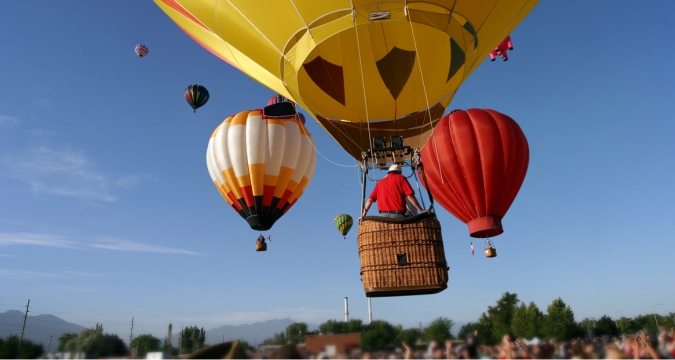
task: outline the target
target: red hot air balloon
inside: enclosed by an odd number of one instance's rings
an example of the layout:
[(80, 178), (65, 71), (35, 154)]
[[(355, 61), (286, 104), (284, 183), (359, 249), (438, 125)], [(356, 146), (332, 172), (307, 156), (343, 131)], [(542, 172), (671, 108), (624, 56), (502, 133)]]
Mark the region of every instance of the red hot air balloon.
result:
[(421, 151), (421, 157), (430, 191), (435, 200), (456, 217), (468, 225), (470, 236), (480, 238), (492, 237), (503, 233), (501, 221), (518, 193), (526, 174), (529, 161), (529, 148), (526, 138), (518, 124), (511, 118), (493, 110), (470, 109), (466, 111), (458, 110), (446, 115), (440, 120), (428, 142)]

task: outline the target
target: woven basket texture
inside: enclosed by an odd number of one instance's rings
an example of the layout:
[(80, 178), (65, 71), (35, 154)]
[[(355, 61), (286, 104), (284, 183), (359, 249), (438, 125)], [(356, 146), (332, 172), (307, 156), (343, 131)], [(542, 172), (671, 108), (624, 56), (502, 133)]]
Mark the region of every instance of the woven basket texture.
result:
[[(366, 292), (386, 289), (399, 288), (403, 291), (424, 288), (434, 288), (445, 289), (448, 281), (448, 270), (444, 252), (440, 224), (437, 219), (430, 217), (417, 222), (405, 224), (393, 224), (371, 220), (364, 220), (358, 230), (358, 248), (360, 259), (363, 285)], [(408, 261), (400, 265), (399, 261), (404, 258)]]

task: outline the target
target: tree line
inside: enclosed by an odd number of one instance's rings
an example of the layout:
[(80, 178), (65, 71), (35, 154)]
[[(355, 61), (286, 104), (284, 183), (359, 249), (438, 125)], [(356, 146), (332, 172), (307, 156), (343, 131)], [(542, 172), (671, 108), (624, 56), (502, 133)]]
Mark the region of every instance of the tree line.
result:
[[(480, 343), (488, 345), (498, 344), (507, 333), (526, 339), (539, 338), (554, 340), (569, 340), (575, 338), (614, 336), (633, 334), (641, 330), (650, 333), (657, 333), (657, 324), (666, 328), (675, 327), (675, 313), (671, 312), (665, 316), (655, 314), (639, 315), (632, 318), (622, 317), (614, 319), (607, 315), (596, 318), (584, 318), (578, 323), (575, 319), (573, 310), (560, 298), (553, 300), (543, 313), (533, 301), (528, 304), (519, 300), (517, 294), (506, 292), (493, 306), (489, 306), (476, 321), (468, 323), (459, 329), (457, 337), (464, 340), (472, 334), (476, 334)], [(420, 342), (427, 343), (433, 340), (441, 342), (455, 339), (450, 329), (456, 324), (447, 317), (438, 317), (425, 328), (404, 328), (400, 325), (393, 325), (386, 321), (378, 320), (365, 325), (360, 319), (352, 319), (348, 322), (333, 320), (329, 320), (321, 324), (316, 331), (307, 331), (307, 324), (302, 322), (290, 324), (285, 330), (264, 341), (262, 345), (298, 344), (304, 342), (305, 335), (354, 333), (361, 333), (361, 348), (366, 351), (390, 350), (405, 342), (411, 345)]]
[[(475, 333), (482, 344), (491, 345), (499, 343), (505, 334), (509, 334), (528, 339), (535, 337), (560, 341), (575, 338), (614, 336), (633, 334), (641, 330), (650, 333), (657, 333), (657, 326), (675, 327), (675, 313), (671, 312), (664, 316), (657, 314), (638, 315), (632, 318), (623, 317), (615, 318), (605, 315), (598, 318), (585, 318), (576, 323), (573, 310), (560, 298), (553, 300), (543, 313), (532, 301), (528, 304), (519, 300), (517, 294), (506, 292), (475, 321), (462, 326), (458, 331), (457, 338), (464, 339)], [(352, 319), (347, 322), (332, 319), (320, 324), (317, 330), (309, 331), (306, 323), (300, 322), (291, 324), (283, 331), (265, 340), (261, 345), (303, 344), (306, 335), (361, 333), (361, 348), (366, 351), (391, 350), (405, 342), (410, 345), (435, 341), (455, 340), (451, 331), (455, 323), (447, 317), (438, 317), (426, 327), (408, 328), (377, 319), (366, 325), (359, 319)], [(150, 334), (142, 334), (133, 338), (129, 349), (119, 335), (104, 333), (102, 324), (96, 324), (95, 328), (86, 328), (78, 334), (66, 333), (59, 337), (58, 352), (83, 352), (89, 358), (125, 356), (132, 348), (137, 356), (144, 357), (150, 351), (164, 351), (175, 355), (191, 353), (206, 346), (204, 329), (193, 326), (183, 328), (179, 335), (179, 345), (172, 344), (172, 324), (169, 324), (167, 336), (164, 341)], [(37, 358), (44, 353), (43, 346), (24, 339), (21, 344), (21, 354), (18, 353), (19, 336), (13, 335), (5, 339), (0, 338), (0, 358)], [(253, 351), (254, 347), (242, 340), (243, 348)]]

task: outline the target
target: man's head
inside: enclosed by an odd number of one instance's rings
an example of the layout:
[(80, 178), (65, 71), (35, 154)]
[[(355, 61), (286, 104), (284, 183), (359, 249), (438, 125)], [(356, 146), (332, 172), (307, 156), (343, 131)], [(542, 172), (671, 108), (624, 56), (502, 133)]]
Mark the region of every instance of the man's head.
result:
[(394, 164), (390, 166), (388, 172), (390, 173), (394, 172), (395, 173), (399, 173), (401, 172), (401, 168), (400, 165), (396, 164)]

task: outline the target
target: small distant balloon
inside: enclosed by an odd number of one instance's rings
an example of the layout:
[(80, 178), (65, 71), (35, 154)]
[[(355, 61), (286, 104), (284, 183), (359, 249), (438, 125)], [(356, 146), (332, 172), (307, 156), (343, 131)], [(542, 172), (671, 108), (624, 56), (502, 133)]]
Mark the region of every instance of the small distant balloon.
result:
[(138, 56), (142, 58), (148, 54), (148, 47), (143, 44), (137, 44), (135, 47), (135, 52)]
[(193, 109), (196, 113), (196, 109), (206, 104), (209, 98), (209, 93), (207, 89), (203, 86), (198, 84), (191, 84), (185, 89), (184, 98)]
[(334, 224), (335, 226), (342, 235), (346, 238), (346, 234), (348, 233), (351, 228), (353, 224), (353, 219), (350, 215), (346, 214), (342, 214), (337, 216), (334, 220)]

